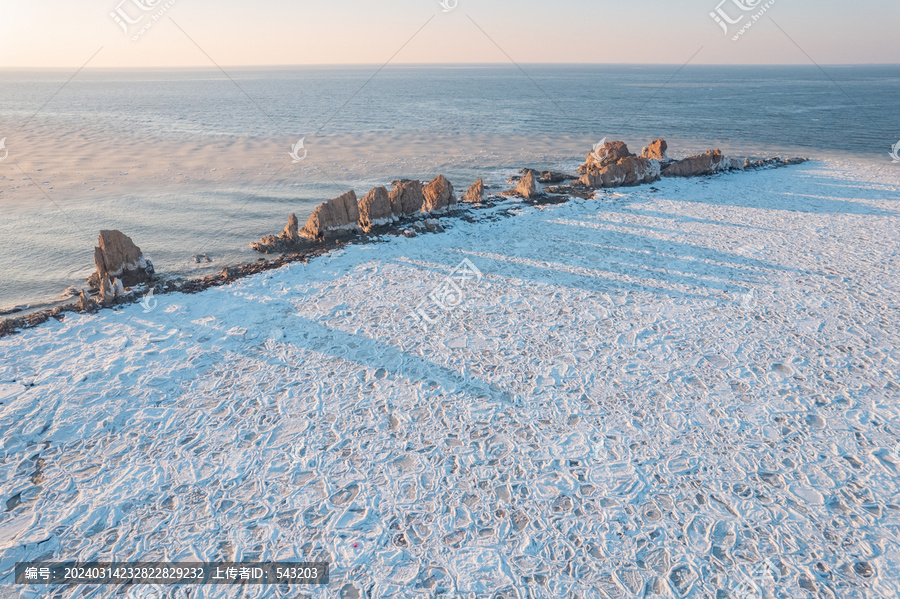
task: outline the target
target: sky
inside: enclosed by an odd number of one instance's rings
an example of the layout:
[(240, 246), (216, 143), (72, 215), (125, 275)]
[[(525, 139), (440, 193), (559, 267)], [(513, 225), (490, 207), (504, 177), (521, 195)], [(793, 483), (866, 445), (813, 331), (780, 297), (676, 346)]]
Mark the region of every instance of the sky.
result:
[[(751, 0), (709, 0), (447, 0), (389, 0), (75, 0), (4, 0), (0, 5), (0, 68), (123, 68), (333, 64), (488, 63), (523, 63), (766, 64), (854, 64), (898, 62), (897, 40), (900, 33), (900, 2), (893, 0)], [(710, 15), (718, 8), (727, 19), (741, 20), (726, 33)], [(735, 41), (739, 28), (762, 10), (762, 16)]]

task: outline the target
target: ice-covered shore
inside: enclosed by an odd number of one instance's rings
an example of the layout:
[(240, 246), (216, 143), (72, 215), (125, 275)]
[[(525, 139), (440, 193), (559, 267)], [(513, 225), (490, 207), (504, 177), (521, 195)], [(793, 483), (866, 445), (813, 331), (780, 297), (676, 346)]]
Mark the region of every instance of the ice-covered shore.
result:
[[(786, 597), (888, 597), (900, 594), (900, 373), (900, 218), (900, 170), (832, 162), (695, 180), (666, 180), (647, 187), (539, 208), (504, 202), (518, 214), (475, 222), (446, 219), (447, 233), (360, 246), (193, 295), (165, 295), (151, 311), (137, 304), (94, 315), (75, 315), (0, 341), (0, 596), (41, 597), (41, 587), (12, 587), (12, 564), (28, 560), (329, 560), (333, 567), (329, 589), (258, 587), (248, 596), (387, 597), (737, 597), (748, 589)], [(223, 587), (190, 587), (190, 597), (238, 596)], [(480, 275), (446, 280), (465, 258)], [(118, 589), (96, 586), (82, 596), (112, 597)], [(411, 315), (421, 305), (432, 325)]]

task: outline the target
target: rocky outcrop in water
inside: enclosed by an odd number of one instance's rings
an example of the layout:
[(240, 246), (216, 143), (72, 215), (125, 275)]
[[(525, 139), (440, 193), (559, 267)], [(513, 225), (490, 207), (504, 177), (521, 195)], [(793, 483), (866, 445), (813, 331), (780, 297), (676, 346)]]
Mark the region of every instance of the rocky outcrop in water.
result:
[(420, 212), (425, 201), (421, 182), (408, 180), (400, 180), (394, 183), (394, 186), (389, 195), (393, 214), (399, 217), (410, 215)]
[(540, 195), (540, 189), (537, 184), (534, 171), (529, 169), (519, 181), (513, 193), (526, 199), (532, 199)]
[(358, 206), (360, 215), (359, 224), (364, 231), (368, 231), (377, 226), (381, 226), (389, 224), (395, 221), (397, 217), (394, 214), (389, 194), (385, 187), (376, 187), (360, 200)]
[(627, 145), (619, 141), (613, 141), (596, 148), (589, 154), (585, 164), (579, 168), (579, 172), (584, 174), (579, 181), (582, 185), (597, 188), (608, 188), (624, 186), (633, 186), (653, 182), (659, 179), (660, 173), (660, 160), (636, 156), (628, 151)]
[(484, 198), (484, 184), (482, 179), (478, 179), (468, 190), (462, 199), (462, 202), (467, 203), (481, 203)]
[(95, 249), (94, 256), (96, 271), (89, 280), (92, 287), (98, 288), (104, 278), (110, 280), (119, 279), (124, 286), (129, 287), (148, 282), (153, 278), (154, 270), (151, 262), (144, 257), (139, 247), (127, 236), (117, 230), (102, 230), (99, 235), (98, 245)]
[(596, 170), (608, 166), (617, 164), (621, 160), (635, 155), (630, 153), (625, 143), (620, 141), (612, 141), (594, 147), (587, 157), (584, 164), (579, 167), (578, 174), (585, 174), (591, 170)]
[(453, 185), (442, 175), (440, 175), (423, 187), (424, 204), (422, 208), (423, 212), (433, 213), (432, 214), (445, 212), (453, 207), (456, 203), (456, 198), (453, 192)]
[(144, 257), (139, 247), (127, 236), (116, 230), (102, 230), (99, 235), (98, 242), (94, 252), (94, 259), (96, 270), (88, 279), (88, 285), (96, 293), (103, 304), (108, 305), (129, 294), (128, 288), (150, 282), (154, 276), (154, 269), (151, 262)]
[(715, 150), (710, 150), (702, 154), (679, 160), (667, 166), (662, 172), (662, 176), (667, 177), (689, 177), (714, 174), (714, 173), (731, 168), (732, 163), (717, 149)]
[(299, 232), (299, 222), (295, 214), (292, 213), (283, 232), (279, 236), (270, 235), (250, 244), (253, 249), (265, 253), (274, 253), (286, 251), (294, 247), (303, 240)]
[(318, 240), (350, 232), (358, 228), (360, 217), (356, 193), (352, 190), (340, 196), (317, 206), (299, 233), (305, 238)]
[(667, 142), (663, 139), (658, 139), (642, 149), (641, 158), (654, 159), (662, 161), (667, 160), (666, 152), (667, 148)]

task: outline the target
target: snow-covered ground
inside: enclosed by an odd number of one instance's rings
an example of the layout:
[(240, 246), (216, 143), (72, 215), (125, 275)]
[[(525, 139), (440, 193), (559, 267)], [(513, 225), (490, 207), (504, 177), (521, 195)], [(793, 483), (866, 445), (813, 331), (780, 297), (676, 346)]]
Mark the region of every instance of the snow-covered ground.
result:
[[(194, 295), (163, 295), (152, 312), (137, 304), (92, 316), (73, 315), (0, 342), (0, 596), (111, 597), (125, 589), (86, 586), (77, 592), (11, 585), (13, 563), (28, 560), (327, 560), (333, 564), (329, 588), (256, 587), (246, 596), (289, 597), (793, 597), (886, 598), (900, 595), (900, 164), (877, 167), (834, 161), (778, 170), (676, 180), (536, 209), (515, 202), (478, 212), (480, 223), (444, 218), (448, 232), (361, 246)], [(237, 597), (236, 591), (213, 587), (189, 587), (191, 597)], [(433, 325), (411, 316), (420, 304)], [(430, 295), (455, 308), (441, 310)]]

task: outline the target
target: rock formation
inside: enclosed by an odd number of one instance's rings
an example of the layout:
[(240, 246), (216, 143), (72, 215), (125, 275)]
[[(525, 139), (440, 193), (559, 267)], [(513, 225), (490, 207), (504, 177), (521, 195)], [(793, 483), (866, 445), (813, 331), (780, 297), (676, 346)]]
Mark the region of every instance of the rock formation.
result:
[(589, 154), (585, 164), (579, 168), (579, 172), (584, 174), (579, 181), (582, 185), (595, 188), (600, 187), (606, 188), (625, 186), (633, 186), (653, 182), (659, 179), (660, 173), (660, 160), (636, 156), (628, 151), (627, 147), (622, 141), (607, 142), (603, 147), (596, 148)]
[(529, 169), (520, 180), (514, 191), (515, 194), (527, 199), (531, 199), (541, 194), (538, 188), (533, 171)]
[(317, 206), (299, 233), (306, 238), (315, 239), (320, 239), (356, 229), (360, 218), (356, 194), (352, 190), (340, 196)]
[(368, 231), (375, 226), (379, 226), (389, 224), (397, 219), (393, 212), (390, 197), (385, 187), (376, 187), (360, 200), (358, 205), (360, 217), (359, 218), (359, 223), (363, 230)]
[(99, 237), (99, 246), (95, 247), (94, 258), (97, 271), (88, 281), (94, 287), (100, 288), (103, 279), (119, 279), (124, 286), (129, 287), (150, 281), (154, 273), (152, 263), (144, 257), (139, 247), (135, 245), (129, 237), (116, 230), (101, 230)]
[(96, 310), (97, 306), (96, 302), (87, 295), (83, 289), (79, 296), (78, 302), (76, 304), (79, 311), (84, 312), (93, 312)]
[(667, 160), (666, 152), (667, 148), (667, 142), (663, 139), (659, 139), (646, 146), (648, 147), (643, 148), (641, 156), (643, 158), (660, 160), (661, 161)]
[(105, 277), (100, 279), (99, 297), (101, 302), (105, 305), (113, 303), (116, 299), (123, 298), (127, 295), (121, 279)]
[(596, 169), (616, 164), (623, 159), (634, 156), (634, 154), (630, 153), (625, 143), (620, 141), (605, 142), (602, 146), (597, 146), (589, 153), (584, 164), (578, 170), (578, 174), (584, 174), (593, 168)]
[(625, 186), (634, 186), (659, 180), (660, 174), (660, 161), (633, 156), (629, 156), (614, 164), (599, 168), (595, 167), (590, 169), (579, 179), (579, 183), (591, 187), (611, 188)]
[[(302, 238), (299, 233), (299, 222), (295, 214), (292, 213), (283, 232), (279, 236), (270, 235), (250, 244), (252, 249), (265, 253), (274, 253), (286, 251), (300, 243)], [(195, 258), (195, 261), (200, 261)]]
[(538, 181), (541, 183), (546, 184), (562, 183), (568, 180), (573, 180), (578, 179), (578, 177), (554, 171), (542, 171), (538, 177)]
[(392, 211), (395, 216), (402, 216), (414, 214), (421, 211), (424, 199), (421, 183), (417, 181), (403, 180), (398, 180), (389, 194)]
[(422, 209), (423, 212), (434, 213), (440, 213), (446, 211), (456, 204), (456, 198), (453, 192), (453, 185), (442, 175), (440, 175), (425, 186), (423, 190), (424, 202)]
[(482, 179), (478, 179), (468, 190), (462, 199), (463, 202), (468, 203), (481, 203), (484, 198), (484, 185)]
[(677, 161), (666, 167), (662, 170), (662, 176), (667, 177), (689, 177), (713, 174), (720, 171), (735, 168), (730, 160), (729, 160), (717, 149)]

